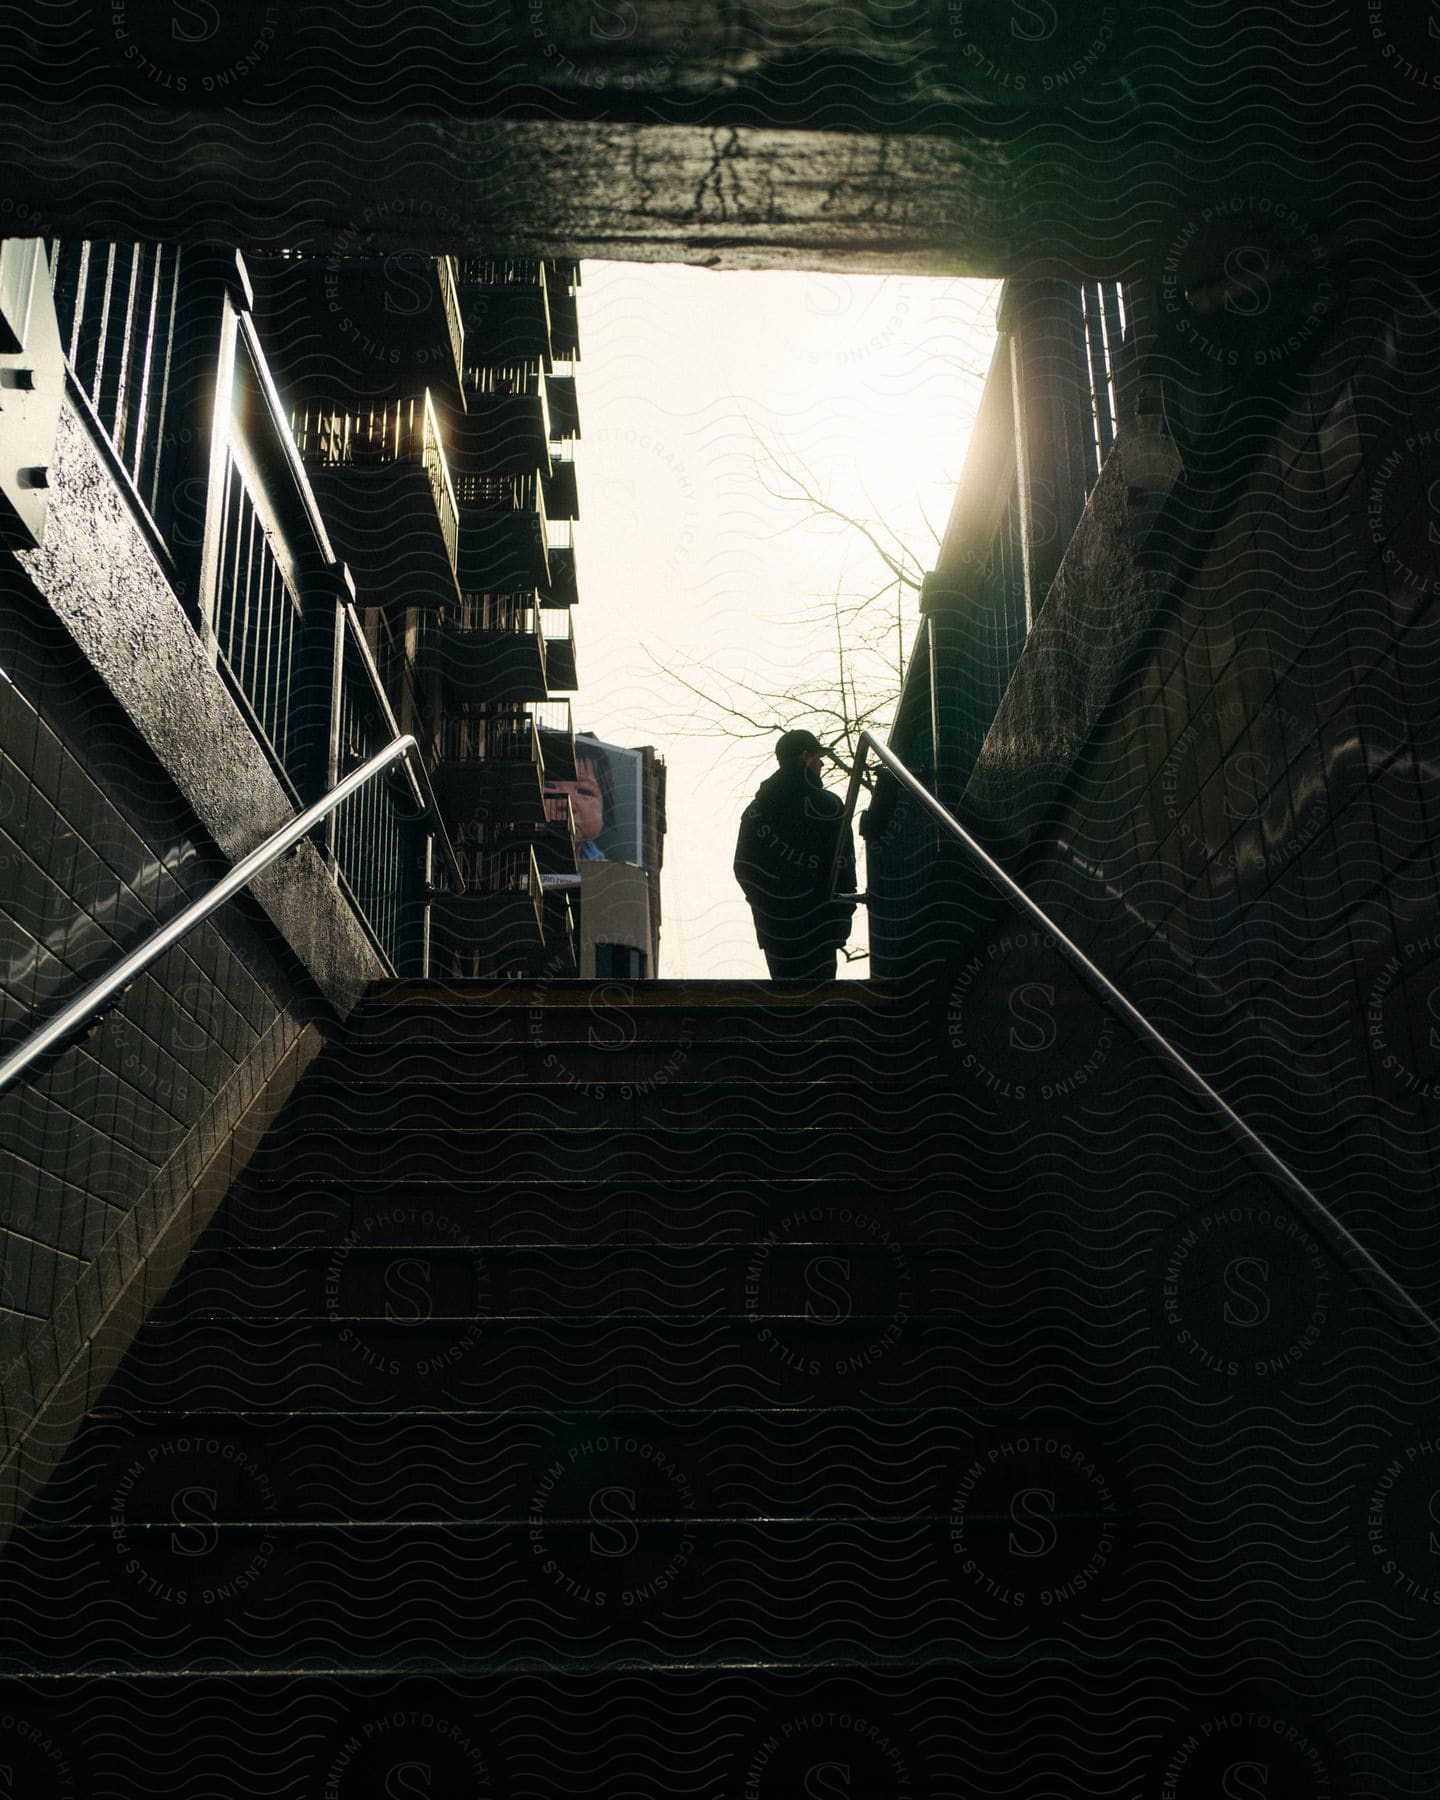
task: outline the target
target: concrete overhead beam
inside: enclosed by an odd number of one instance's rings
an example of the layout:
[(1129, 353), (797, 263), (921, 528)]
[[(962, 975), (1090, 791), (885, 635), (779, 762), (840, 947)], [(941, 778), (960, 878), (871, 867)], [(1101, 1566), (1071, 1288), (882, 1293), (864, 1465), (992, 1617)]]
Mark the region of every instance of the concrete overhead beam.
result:
[(1440, 92), (1440, 50), (1393, 0), (1380, 6), (1392, 44), (1350, 0), (1287, 8), (1182, 8), (1140, 0), (907, 0), (683, 6), (672, 0), (423, 0), (377, 9), (253, 0), (244, 7), (110, 0), (82, 11), (41, 9), (5, 48), (13, 109), (0, 146), (0, 180), (12, 210), (0, 230), (192, 240), (322, 251), (462, 250), (694, 262), (719, 267), (827, 267), (964, 274), (1125, 275), (1160, 260), (1198, 212), (1238, 192), (1273, 192), (1327, 230), (1423, 259), (1433, 228), (1439, 138), (1424, 57)]

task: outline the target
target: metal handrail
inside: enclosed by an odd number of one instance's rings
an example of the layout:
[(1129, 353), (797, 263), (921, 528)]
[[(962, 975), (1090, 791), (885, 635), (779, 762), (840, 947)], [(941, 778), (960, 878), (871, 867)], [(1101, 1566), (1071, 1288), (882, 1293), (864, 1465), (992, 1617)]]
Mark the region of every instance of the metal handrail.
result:
[[(108, 973), (87, 986), (78, 997), (0, 1063), (0, 1090), (46, 1052), (65, 1042), (108, 1010), (109, 1004), (145, 970), (303, 838), (350, 797), (399, 760), (404, 761), (410, 774), (435, 818), (440, 818), (428, 777), (419, 758), (417, 739), (405, 733), (366, 760), (316, 802), (275, 832), (232, 867), (210, 892), (193, 902)], [(447, 835), (440, 832), (454, 891), (464, 892), (464, 879)]]
[[(1237, 1135), (1242, 1145), (1268, 1176), (1275, 1177), (1303, 1222), (1321, 1236), (1344, 1268), (1377, 1291), (1382, 1300), (1425, 1340), (1432, 1352), (1440, 1349), (1440, 1325), (1326, 1206), (1304, 1181), (1274, 1152), (1209, 1083), (977, 841), (874, 732), (861, 732), (848, 786), (840, 838), (841, 846), (851, 825), (868, 754), (872, 750), (884, 767), (970, 854), (997, 887), (1047, 933), (1080, 974), (1110, 1002), (1140, 1036), (1163, 1056)], [(838, 848), (829, 883), (833, 893), (839, 859)]]

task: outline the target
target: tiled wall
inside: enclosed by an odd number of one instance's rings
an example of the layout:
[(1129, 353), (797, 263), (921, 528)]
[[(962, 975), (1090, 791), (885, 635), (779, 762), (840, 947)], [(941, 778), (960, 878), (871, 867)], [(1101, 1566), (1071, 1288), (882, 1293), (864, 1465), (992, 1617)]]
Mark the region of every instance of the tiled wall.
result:
[(1267, 439), (1258, 458), (1237, 429), (1238, 492), (1213, 475), (1209, 492), (1224, 497), (1189, 548), (1178, 600), (1163, 613), (1070, 780), (1068, 802), (1031, 877), (1065, 923), (1355, 1231), (1433, 1305), (1440, 1296), (1440, 1251), (1432, 1221), (1440, 1168), (1440, 609), (1435, 602), (1440, 549), (1440, 319), (1416, 293), (1373, 294), (1359, 285), (1324, 348), (1278, 406), (1273, 396), (1248, 422)]
[[(5, 1403), (3, 1454), (76, 1355), (235, 1124), (306, 1031), (294, 986), (252, 923), (232, 905), (144, 975), (86, 1043), (66, 1051), (0, 1095), (0, 1387)], [(208, 884), (223, 866), (170, 782), (23, 577), (10, 573), (0, 611), (0, 1030), (10, 1047)]]

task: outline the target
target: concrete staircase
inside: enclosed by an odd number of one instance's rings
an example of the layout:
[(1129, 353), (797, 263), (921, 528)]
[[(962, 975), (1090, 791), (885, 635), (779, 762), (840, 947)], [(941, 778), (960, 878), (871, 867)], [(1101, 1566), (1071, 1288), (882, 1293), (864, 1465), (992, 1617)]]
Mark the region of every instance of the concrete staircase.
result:
[[(69, 1458), (0, 1561), (13, 1792), (210, 1800), (420, 1795), (613, 1800), (1160, 1794), (1166, 1748), (1148, 1720), (1207, 1689), (1187, 1673), (1186, 1612), (1163, 1510), (1142, 1529), (1126, 1472), (1167, 1426), (1106, 1403), (1134, 1362), (1134, 1325), (1065, 1273), (1065, 1219), (1027, 1219), (1006, 1188), (978, 1100), (937, 1062), (927, 1019), (883, 984), (386, 984), (310, 1072), (84, 1427)], [(1196, 1751), (1185, 1780), (1224, 1781)]]

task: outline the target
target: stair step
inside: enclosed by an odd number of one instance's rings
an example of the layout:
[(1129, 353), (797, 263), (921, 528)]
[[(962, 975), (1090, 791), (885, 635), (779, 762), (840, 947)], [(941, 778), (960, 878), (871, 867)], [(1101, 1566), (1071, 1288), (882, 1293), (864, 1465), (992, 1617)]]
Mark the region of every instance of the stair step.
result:
[(612, 1043), (595, 1031), (598, 1042), (517, 1041), (508, 1043), (435, 1042), (425, 1038), (375, 1042), (362, 1039), (326, 1050), (307, 1076), (307, 1088), (389, 1086), (437, 1083), (483, 1083), (492, 1087), (528, 1086), (539, 1080), (562, 1078), (568, 1082), (672, 1081), (699, 1071), (709, 1081), (792, 1080), (891, 1081), (925, 1077), (934, 1064), (905, 1037), (858, 1046), (842, 1039), (785, 1037), (773, 1042), (758, 1041), (753, 1033), (698, 1042), (694, 1037), (665, 1035), (634, 1043)]
[(529, 1183), (364, 1181), (352, 1176), (300, 1182), (281, 1176), (263, 1180), (252, 1168), (220, 1209), (208, 1240), (289, 1245), (377, 1244), (414, 1245), (444, 1240), (455, 1245), (542, 1244), (592, 1246), (627, 1243), (710, 1244), (753, 1240), (781, 1220), (810, 1216), (817, 1228), (844, 1228), (847, 1214), (858, 1213), (898, 1238), (913, 1242), (962, 1243), (976, 1239), (976, 1211), (984, 1217), (987, 1233), (1023, 1235), (1023, 1227), (1004, 1195), (987, 1201), (947, 1170), (944, 1180), (911, 1188), (808, 1177), (647, 1181), (633, 1177), (603, 1185), (573, 1178)]
[(738, 1005), (766, 1013), (816, 1008), (834, 1012), (893, 1010), (902, 1000), (902, 989), (890, 979), (871, 977), (853, 980), (815, 983), (761, 979), (660, 979), (635, 982), (608, 980), (395, 979), (372, 983), (357, 1011), (363, 1015), (403, 1007), (434, 1009), (564, 1010), (583, 1005), (595, 1011), (630, 1012), (695, 1007), (707, 1017)]
[[(257, 1514), (243, 1524), (213, 1523), (201, 1486), (161, 1484), (168, 1515), (151, 1524), (133, 1513), (138, 1480), (104, 1526), (23, 1528), (0, 1559), (0, 1600), (7, 1622), (5, 1660), (65, 1658), (81, 1670), (110, 1667), (119, 1657), (175, 1667), (263, 1664), (290, 1668), (342, 1655), (355, 1667), (409, 1660), (527, 1657), (564, 1667), (621, 1665), (637, 1656), (691, 1665), (815, 1655), (825, 1650), (986, 1663), (1003, 1652), (996, 1625), (1011, 1609), (1005, 1596), (1036, 1588), (1037, 1572), (1015, 1548), (1017, 1526), (1008, 1506), (902, 1519), (742, 1520), (709, 1518), (683, 1470), (636, 1466), (629, 1488), (584, 1473), (540, 1483), (527, 1516), (494, 1523), (297, 1524), (286, 1521), (257, 1473)], [(1039, 1581), (1121, 1574), (1117, 1552), (1129, 1521), (1076, 1487), (1074, 1510), (1060, 1504), (1045, 1516), (1066, 1547)]]
[[(0, 1558), (5, 1787), (136, 1800), (356, 1800), (381, 1792), (609, 1800), (787, 1800), (806, 1793), (921, 1800), (1218, 1792), (1227, 1768), (1261, 1767), (1276, 1793), (1336, 1792), (1346, 1776), (1305, 1702), (1271, 1690), (1278, 1668), (1310, 1694), (1333, 1644), (1415, 1632), (1394, 1605), (1334, 1576), (1345, 1508), (1373, 1445), (1335, 1438), (1332, 1409), (1316, 1442), (1333, 1471), (1297, 1515), (1266, 1461), (1299, 1393), (1253, 1382), (1244, 1457), (1226, 1426), (1229, 1390), (1170, 1360), (1149, 1242), (1161, 1194), (1108, 1210), (1102, 1182), (1076, 1195), (1057, 1139), (1048, 1199), (1032, 1161), (1024, 1209), (1006, 1184), (1021, 1126), (991, 1147), (894, 995), (728, 984), (718, 1012), (688, 983), (619, 1007), (595, 986), (393, 986), (363, 1006), (351, 1038), (310, 1073)], [(1225, 1720), (1261, 1713), (1271, 1724), (1231, 1742)]]
[(293, 1140), (269, 1137), (252, 1164), (258, 1175), (282, 1174), (291, 1181), (319, 1178), (430, 1181), (474, 1179), (478, 1171), (491, 1182), (560, 1180), (580, 1169), (595, 1182), (672, 1178), (864, 1177), (889, 1183), (940, 1180), (972, 1143), (963, 1129), (933, 1120), (900, 1134), (882, 1128), (786, 1127), (782, 1136), (756, 1128), (600, 1127), (558, 1131), (448, 1128), (390, 1132), (296, 1133)]
[(808, 1042), (855, 1048), (873, 1045), (906, 1046), (919, 1060), (928, 1054), (926, 1037), (917, 1034), (918, 1018), (883, 1005), (812, 1004), (798, 998), (793, 1005), (761, 1007), (743, 1004), (686, 1008), (674, 1004), (618, 1009), (584, 1003), (500, 1006), (428, 1004), (398, 1004), (358, 1009), (348, 1022), (348, 1043), (360, 1050), (376, 1044), (574, 1045), (620, 1052), (652, 1043), (686, 1038), (697, 1055), (711, 1041), (728, 1042), (740, 1037), (760, 1047)]
[(1106, 1471), (1105, 1487), (1118, 1494), (1125, 1447), (1121, 1432), (1109, 1422), (1041, 1421), (1028, 1410), (838, 1408), (533, 1411), (510, 1408), (445, 1413), (375, 1409), (329, 1413), (231, 1412), (172, 1409), (124, 1413), (101, 1407), (88, 1416), (82, 1439), (29, 1517), (35, 1524), (107, 1524), (124, 1501), (130, 1518), (171, 1519), (170, 1497), (184, 1487), (203, 1491), (215, 1519), (248, 1519), (266, 1511), (289, 1522), (496, 1521), (528, 1517), (542, 1482), (554, 1473), (664, 1498), (671, 1469), (684, 1477), (705, 1516), (720, 1518), (914, 1518), (952, 1509), (972, 1468), (994, 1466), (999, 1451), (1032, 1482), (1044, 1451), (1028, 1462), (1013, 1449), (1020, 1443), (1055, 1443), (1052, 1461), (1083, 1459)]
[[(223, 1677), (190, 1672), (135, 1681), (106, 1672), (77, 1681), (6, 1682), (16, 1794), (74, 1793), (119, 1800), (355, 1800), (428, 1791), (437, 1800), (785, 1800), (847, 1792), (857, 1800), (1019, 1800), (1020, 1794), (1084, 1800), (1151, 1800), (1179, 1746), (1237, 1698), (1186, 1633), (1154, 1634), (1138, 1657), (1128, 1636), (1087, 1634), (1082, 1657), (1036, 1614), (1012, 1624), (1009, 1643), (987, 1668), (929, 1653), (857, 1669), (852, 1651), (766, 1662), (752, 1654), (729, 1666), (663, 1667), (638, 1656), (624, 1669), (521, 1673), (471, 1665), (439, 1675), (246, 1671)], [(1285, 1748), (1271, 1752), (1272, 1796), (1308, 1800), (1332, 1787), (1328, 1753), (1317, 1784)], [(1312, 1711), (1280, 1699), (1270, 1710), (1312, 1746)]]
[(765, 1308), (833, 1320), (849, 1312), (973, 1312), (1017, 1304), (1043, 1288), (1048, 1268), (1040, 1253), (1020, 1263), (1013, 1252), (905, 1243), (873, 1217), (851, 1213), (847, 1221), (781, 1218), (764, 1238), (727, 1246), (509, 1247), (483, 1249), (434, 1241), (401, 1249), (343, 1242), (310, 1248), (260, 1247), (196, 1252), (162, 1304), (164, 1317), (265, 1314), (292, 1319), (337, 1314), (410, 1320), (451, 1315), (558, 1315), (623, 1310), (679, 1314), (743, 1313), (752, 1299)]
[[(124, 1407), (218, 1406), (226, 1409), (382, 1406), (665, 1407), (864, 1403), (913, 1406), (1041, 1404), (1056, 1389), (1072, 1398), (1085, 1387), (1075, 1359), (1095, 1351), (1096, 1328), (1061, 1309), (999, 1307), (984, 1317), (854, 1316), (834, 1325), (775, 1313), (683, 1319), (656, 1315), (538, 1318), (432, 1319), (414, 1324), (331, 1316), (300, 1321), (249, 1319), (148, 1323), (105, 1394), (107, 1404)], [(1104, 1346), (1109, 1382), (1126, 1367), (1123, 1347)], [(1140, 1379), (1144, 1347), (1130, 1351)]]
[(974, 1129), (974, 1111), (942, 1083), (905, 1078), (894, 1083), (650, 1080), (538, 1081), (519, 1088), (467, 1082), (372, 1084), (368, 1086), (307, 1085), (272, 1132), (271, 1147), (293, 1144), (304, 1132), (368, 1133), (401, 1131), (618, 1129), (625, 1127), (767, 1131), (870, 1128), (896, 1134), (938, 1128), (948, 1119), (956, 1129)]

